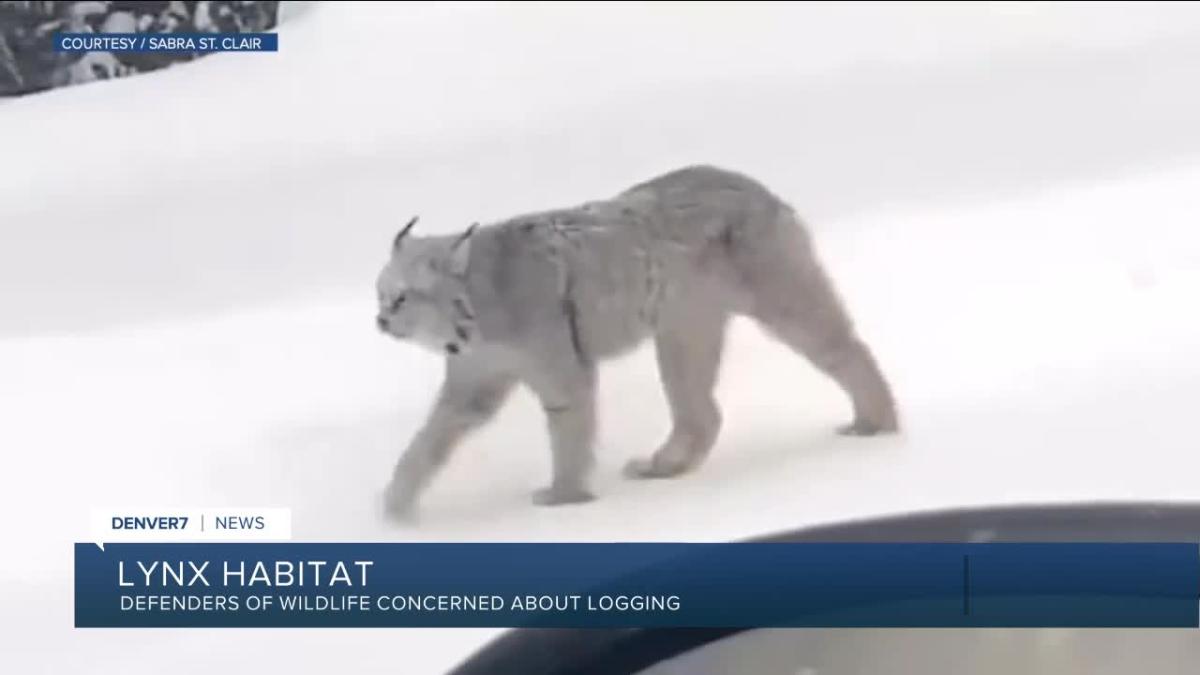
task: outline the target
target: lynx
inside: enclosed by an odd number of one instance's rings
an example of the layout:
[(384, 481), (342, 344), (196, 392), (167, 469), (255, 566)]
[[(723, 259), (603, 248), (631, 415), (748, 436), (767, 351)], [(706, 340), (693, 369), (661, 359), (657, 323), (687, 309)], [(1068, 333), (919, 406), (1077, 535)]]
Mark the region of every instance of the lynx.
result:
[(411, 514), (422, 491), (462, 438), (491, 418), (517, 383), (527, 386), (540, 401), (547, 419), (552, 465), (550, 485), (533, 493), (533, 502), (547, 506), (593, 500), (588, 478), (594, 462), (596, 371), (598, 362), (626, 353), (651, 338), (674, 427), (655, 453), (628, 462), (624, 473), (633, 478), (672, 478), (697, 467), (716, 442), (722, 419), (714, 394), (726, 326), (733, 315), (750, 317), (836, 382), (851, 400), (854, 419), (839, 432), (865, 436), (899, 429), (892, 393), (868, 347), (861, 341), (834, 287), (816, 257), (809, 233), (790, 207), (761, 184), (738, 173), (700, 165), (674, 171), (635, 186), (610, 199), (525, 215), (448, 236), (412, 236), (415, 218), (394, 237), (390, 259), (378, 277), (378, 328), (388, 335), (428, 347), (445, 356), (445, 379), (431, 412), (399, 460), (385, 495), (386, 510), (395, 517)]

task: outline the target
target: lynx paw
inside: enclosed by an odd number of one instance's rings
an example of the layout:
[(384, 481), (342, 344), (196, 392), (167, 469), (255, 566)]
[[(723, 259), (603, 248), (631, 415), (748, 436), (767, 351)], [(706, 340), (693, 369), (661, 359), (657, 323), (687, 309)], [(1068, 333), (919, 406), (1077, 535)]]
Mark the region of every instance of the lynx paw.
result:
[(408, 523), (416, 522), (416, 495), (412, 490), (394, 481), (386, 488), (382, 496), (382, 507), (385, 518), (395, 522)]
[(549, 486), (535, 491), (532, 496), (532, 502), (539, 506), (552, 506), (583, 503), (594, 500), (595, 496), (590, 490), (580, 487)]
[(898, 430), (895, 422), (878, 423), (865, 420), (855, 420), (854, 422), (838, 427), (837, 433), (846, 436), (871, 436), (889, 433), (894, 433)]
[(686, 472), (691, 468), (691, 464), (686, 462), (667, 462), (656, 456), (632, 459), (624, 466), (623, 473), (627, 478), (636, 479), (660, 479), (676, 477)]

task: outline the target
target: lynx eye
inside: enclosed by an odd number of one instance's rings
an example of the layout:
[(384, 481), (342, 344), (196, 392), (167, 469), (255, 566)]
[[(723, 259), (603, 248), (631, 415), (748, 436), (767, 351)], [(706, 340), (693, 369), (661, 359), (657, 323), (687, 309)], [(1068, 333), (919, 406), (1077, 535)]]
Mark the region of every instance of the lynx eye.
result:
[(395, 298), (391, 304), (391, 309), (393, 312), (398, 310), (403, 303), (404, 303), (406, 299), (406, 293), (401, 293)]

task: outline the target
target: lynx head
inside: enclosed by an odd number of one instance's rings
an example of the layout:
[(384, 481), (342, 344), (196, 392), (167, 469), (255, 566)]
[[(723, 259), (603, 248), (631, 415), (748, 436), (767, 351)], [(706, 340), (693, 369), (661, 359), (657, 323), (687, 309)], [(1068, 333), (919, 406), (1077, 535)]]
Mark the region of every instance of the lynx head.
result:
[(474, 316), (467, 298), (466, 273), (474, 225), (461, 235), (448, 237), (429, 237), (409, 236), (417, 220), (415, 216), (394, 238), (390, 259), (379, 275), (377, 282), (379, 311), (376, 322), (381, 331), (398, 339), (411, 341), (439, 352), (454, 355), (464, 352), (477, 336)]

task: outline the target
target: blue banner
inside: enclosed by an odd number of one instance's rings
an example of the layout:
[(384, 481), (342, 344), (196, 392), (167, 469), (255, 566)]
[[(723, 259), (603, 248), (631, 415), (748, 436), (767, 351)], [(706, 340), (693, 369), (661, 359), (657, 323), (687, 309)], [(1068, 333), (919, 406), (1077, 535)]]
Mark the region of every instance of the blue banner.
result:
[(219, 52), (278, 52), (278, 35), (274, 33), (258, 32), (239, 33), (55, 33), (54, 38), (54, 51), (74, 53), (95, 52), (162, 52), (169, 53), (192, 52), (198, 53)]
[(1200, 627), (1200, 546), (1194, 543), (1130, 544), (833, 544), (733, 543), (729, 544), (587, 543), (521, 544), (164, 543), (146, 544), (75, 544), (75, 626), (85, 627), (863, 627)]

